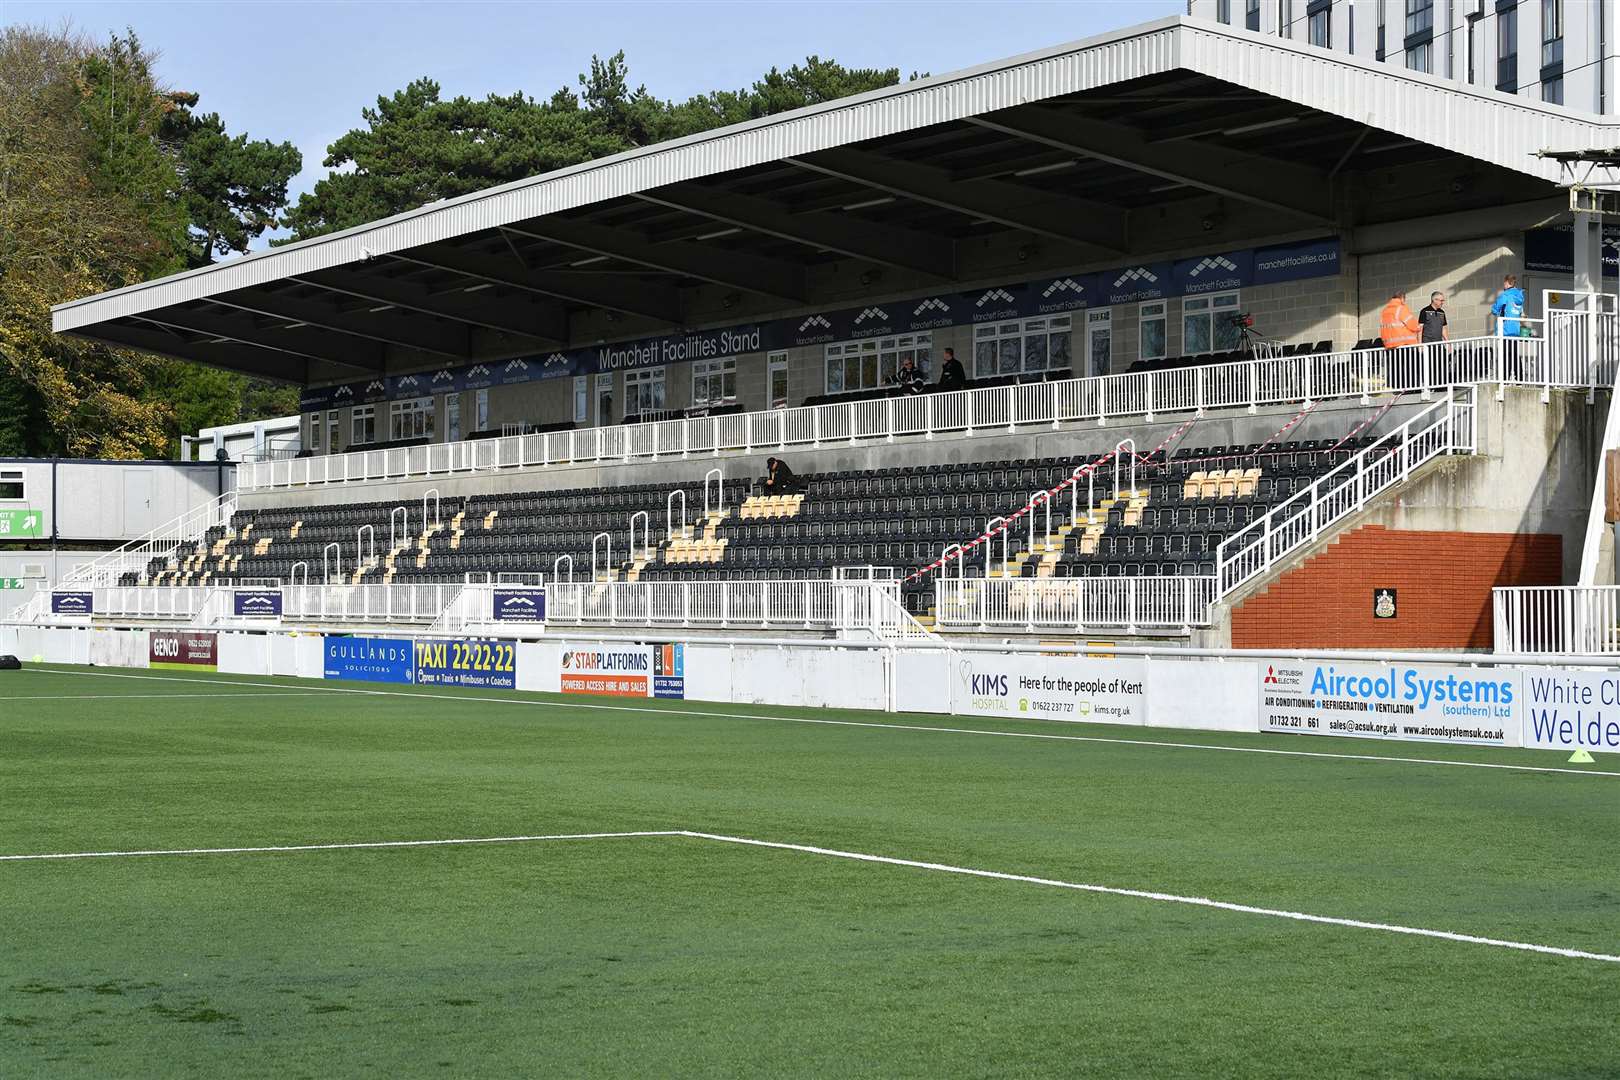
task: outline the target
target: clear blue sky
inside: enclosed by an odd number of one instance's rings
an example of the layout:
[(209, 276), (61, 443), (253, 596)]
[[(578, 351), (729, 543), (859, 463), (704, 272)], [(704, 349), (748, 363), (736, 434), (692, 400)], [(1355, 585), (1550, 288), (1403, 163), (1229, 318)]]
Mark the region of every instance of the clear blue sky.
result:
[(3, 22), (72, 26), (97, 37), (129, 27), (162, 56), (158, 74), (172, 86), (200, 92), (202, 109), (220, 112), (231, 132), (295, 143), (303, 153), (305, 170), (294, 182), (295, 195), (319, 179), (326, 145), (360, 122), (360, 108), (425, 74), (440, 82), (446, 97), (521, 90), (543, 98), (562, 85), (574, 86), (591, 55), (625, 50), (632, 77), (659, 97), (681, 99), (711, 89), (744, 87), (773, 65), (784, 68), (812, 53), (852, 66), (889, 67), (937, 74), (1185, 11), (1185, 0), (1119, 0), (918, 2), (610, 2), (535, 3), (324, 0), (124, 0), (116, 3), (61, 0), (0, 0)]

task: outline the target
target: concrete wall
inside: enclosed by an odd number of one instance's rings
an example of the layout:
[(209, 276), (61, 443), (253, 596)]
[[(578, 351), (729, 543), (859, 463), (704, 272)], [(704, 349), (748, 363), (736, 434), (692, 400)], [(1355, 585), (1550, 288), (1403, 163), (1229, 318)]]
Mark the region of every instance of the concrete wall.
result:
[(21, 588), (0, 587), (0, 618), (4, 617), (17, 608), (29, 602), (36, 593), (49, 590), (50, 584), (77, 566), (92, 561), (103, 553), (98, 551), (53, 551), (47, 548), (15, 549), (0, 548), (0, 586), (20, 584)]

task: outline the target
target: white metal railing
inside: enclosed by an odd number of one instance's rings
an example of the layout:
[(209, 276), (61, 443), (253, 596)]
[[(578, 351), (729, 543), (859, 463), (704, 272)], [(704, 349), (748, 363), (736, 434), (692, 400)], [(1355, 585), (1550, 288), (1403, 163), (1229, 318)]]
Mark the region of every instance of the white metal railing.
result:
[(1613, 383), (1616, 348), (1592, 349), (1566, 344), (1587, 338), (1572, 331), (1545, 338), (1480, 337), (1387, 350), (1381, 348), (1292, 357), (1257, 357), (1223, 364), (1087, 377), (1067, 380), (630, 425), (622, 425), (243, 464), (238, 467), (238, 487), (244, 491), (588, 462), (653, 460), (885, 440), (900, 436), (1009, 431), (1019, 428), (1203, 410), (1367, 396), (1388, 391), (1432, 393), (1450, 385), (1489, 382), (1587, 388)]
[(1356, 454), (1221, 542), (1216, 553), (1217, 598), (1228, 594), (1250, 579), (1265, 572), (1293, 551), (1314, 541), (1335, 523), (1363, 509), (1376, 496), (1407, 479), (1415, 469), (1433, 458), (1455, 453), (1473, 453), (1477, 440), (1476, 390), (1470, 386), (1448, 388), (1445, 397)]
[(283, 586), (283, 622), (343, 622), (377, 624), (430, 624), (437, 619), (464, 586), (458, 584), (329, 584)]
[(94, 618), (123, 618), (147, 620), (174, 620), (195, 621), (202, 612), (217, 589), (207, 586), (110, 586), (93, 589)]
[(1536, 587), (1500, 587), (1493, 590), (1494, 652), (1515, 655), (1536, 655), (1620, 656), (1620, 586), (1544, 586)]
[(1216, 598), (1214, 576), (1166, 575), (1088, 578), (941, 578), (936, 585), (936, 625), (943, 630), (984, 630), (1015, 627), (1027, 630), (1181, 630), (1208, 625), (1211, 605)]
[(183, 546), (196, 544), (211, 527), (229, 524), (236, 507), (236, 493), (232, 491), (191, 510), (147, 534), (91, 561), (72, 568), (54, 586), (59, 589), (85, 589), (117, 585), (120, 577), (129, 572), (144, 573), (154, 558), (167, 559), (176, 555)]
[(768, 628), (846, 632), (869, 631), (881, 639), (928, 638), (928, 633), (900, 607), (896, 582), (810, 580), (685, 582), (551, 582), (547, 587), (547, 621), (552, 624), (673, 627)]

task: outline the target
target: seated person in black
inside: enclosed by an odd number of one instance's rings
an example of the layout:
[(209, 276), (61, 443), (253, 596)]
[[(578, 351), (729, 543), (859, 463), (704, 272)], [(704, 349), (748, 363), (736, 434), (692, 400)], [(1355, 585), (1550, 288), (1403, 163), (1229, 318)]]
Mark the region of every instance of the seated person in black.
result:
[(917, 395), (923, 392), (925, 385), (924, 377), (911, 358), (907, 357), (902, 363), (895, 376), (895, 383), (905, 395)]
[(938, 387), (939, 391), (951, 391), (965, 388), (967, 380), (962, 364), (958, 361), (952, 348), (945, 348), (944, 357)]
[(801, 489), (800, 481), (786, 463), (777, 458), (773, 457), (767, 460), (767, 473), (763, 486), (763, 493), (769, 495), (797, 494)]

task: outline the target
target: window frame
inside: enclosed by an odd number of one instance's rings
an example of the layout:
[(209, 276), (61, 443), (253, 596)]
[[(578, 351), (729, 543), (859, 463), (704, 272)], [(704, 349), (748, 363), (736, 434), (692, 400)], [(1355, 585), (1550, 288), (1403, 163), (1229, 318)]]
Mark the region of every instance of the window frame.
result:
[(1518, 31), (1518, 3), (1504, 5), (1499, 3), (1496, 10), (1496, 45), (1497, 49), (1496, 88), (1499, 92), (1517, 93)]
[[(1138, 306), (1138, 360), (1154, 360), (1168, 358), (1168, 300), (1155, 300), (1142, 302)], [(1145, 327), (1155, 323), (1160, 325), (1159, 343), (1160, 347), (1156, 354), (1150, 353), (1145, 347), (1146, 336)]]
[(1331, 50), (1331, 7), (1324, 7), (1307, 14), (1307, 43), (1315, 47)]
[[(1241, 340), (1223, 340), (1226, 334), (1236, 333), (1235, 327), (1229, 330), (1227, 323), (1218, 320), (1222, 314), (1235, 314), (1241, 312), (1241, 289), (1184, 297), (1182, 301), (1182, 356), (1211, 355), (1236, 350)], [(1195, 321), (1206, 323), (1207, 347), (1196, 348), (1191, 327)]]
[[(26, 503), (28, 487), (27, 469), (13, 469), (7, 468), (0, 471), (0, 503)], [(8, 495), (4, 492), (14, 484), (17, 495)]]
[(489, 391), (486, 387), (475, 390), (475, 425), (474, 429), (479, 431), (488, 430), (489, 418)]
[(452, 442), (461, 441), (463, 433), (461, 419), (460, 400), (461, 396), (460, 392), (449, 392), (444, 395), (445, 428), (446, 442)]
[[(738, 357), (730, 356), (695, 361), (692, 365), (691, 404), (693, 408), (712, 408), (735, 403), (738, 399), (737, 376)], [(719, 395), (714, 394), (716, 381), (719, 383)]]
[[(774, 351), (767, 354), (767, 395), (771, 409), (786, 408), (789, 404), (791, 388), (791, 379), (789, 373), (789, 354), (785, 351)], [(780, 396), (777, 392), (776, 378), (780, 373), (782, 383)]]
[(321, 450), (322, 440), (322, 429), (325, 419), (323, 412), (316, 412), (311, 415), (309, 423), (308, 449), (313, 453)]
[(1251, 31), (1260, 31), (1260, 0), (1245, 0), (1245, 28)]
[[(824, 389), (828, 396), (865, 392), (894, 385), (894, 377), (906, 353), (911, 354), (925, 378), (931, 378), (932, 331), (861, 339), (830, 343), (824, 347)], [(849, 386), (849, 376), (852, 371), (858, 376), (859, 385)], [(833, 375), (835, 366), (838, 372), (837, 389)]]
[(588, 422), (590, 396), (589, 381), (589, 376), (575, 376), (573, 391), (574, 395), (573, 416), (573, 422), (577, 425)]
[(372, 444), (378, 441), (376, 437), (376, 406), (372, 404), (351, 406), (350, 426), (351, 430), (350, 446), (363, 446)]
[(436, 416), (435, 399), (432, 395), (390, 402), (388, 418), (389, 441), (396, 442), (425, 438), (430, 441), (434, 440), (436, 429)]
[[(1067, 368), (1072, 371), (1074, 362), (1074, 320), (1072, 313), (980, 323), (974, 327), (972, 378), (979, 379), (1029, 375)], [(1054, 343), (1062, 338), (1065, 362), (1053, 363)], [(991, 370), (984, 369), (982, 345), (990, 345)], [(1033, 355), (1041, 357), (1038, 364), (1030, 363)], [(1035, 352), (1032, 342), (1040, 341), (1039, 352)]]

